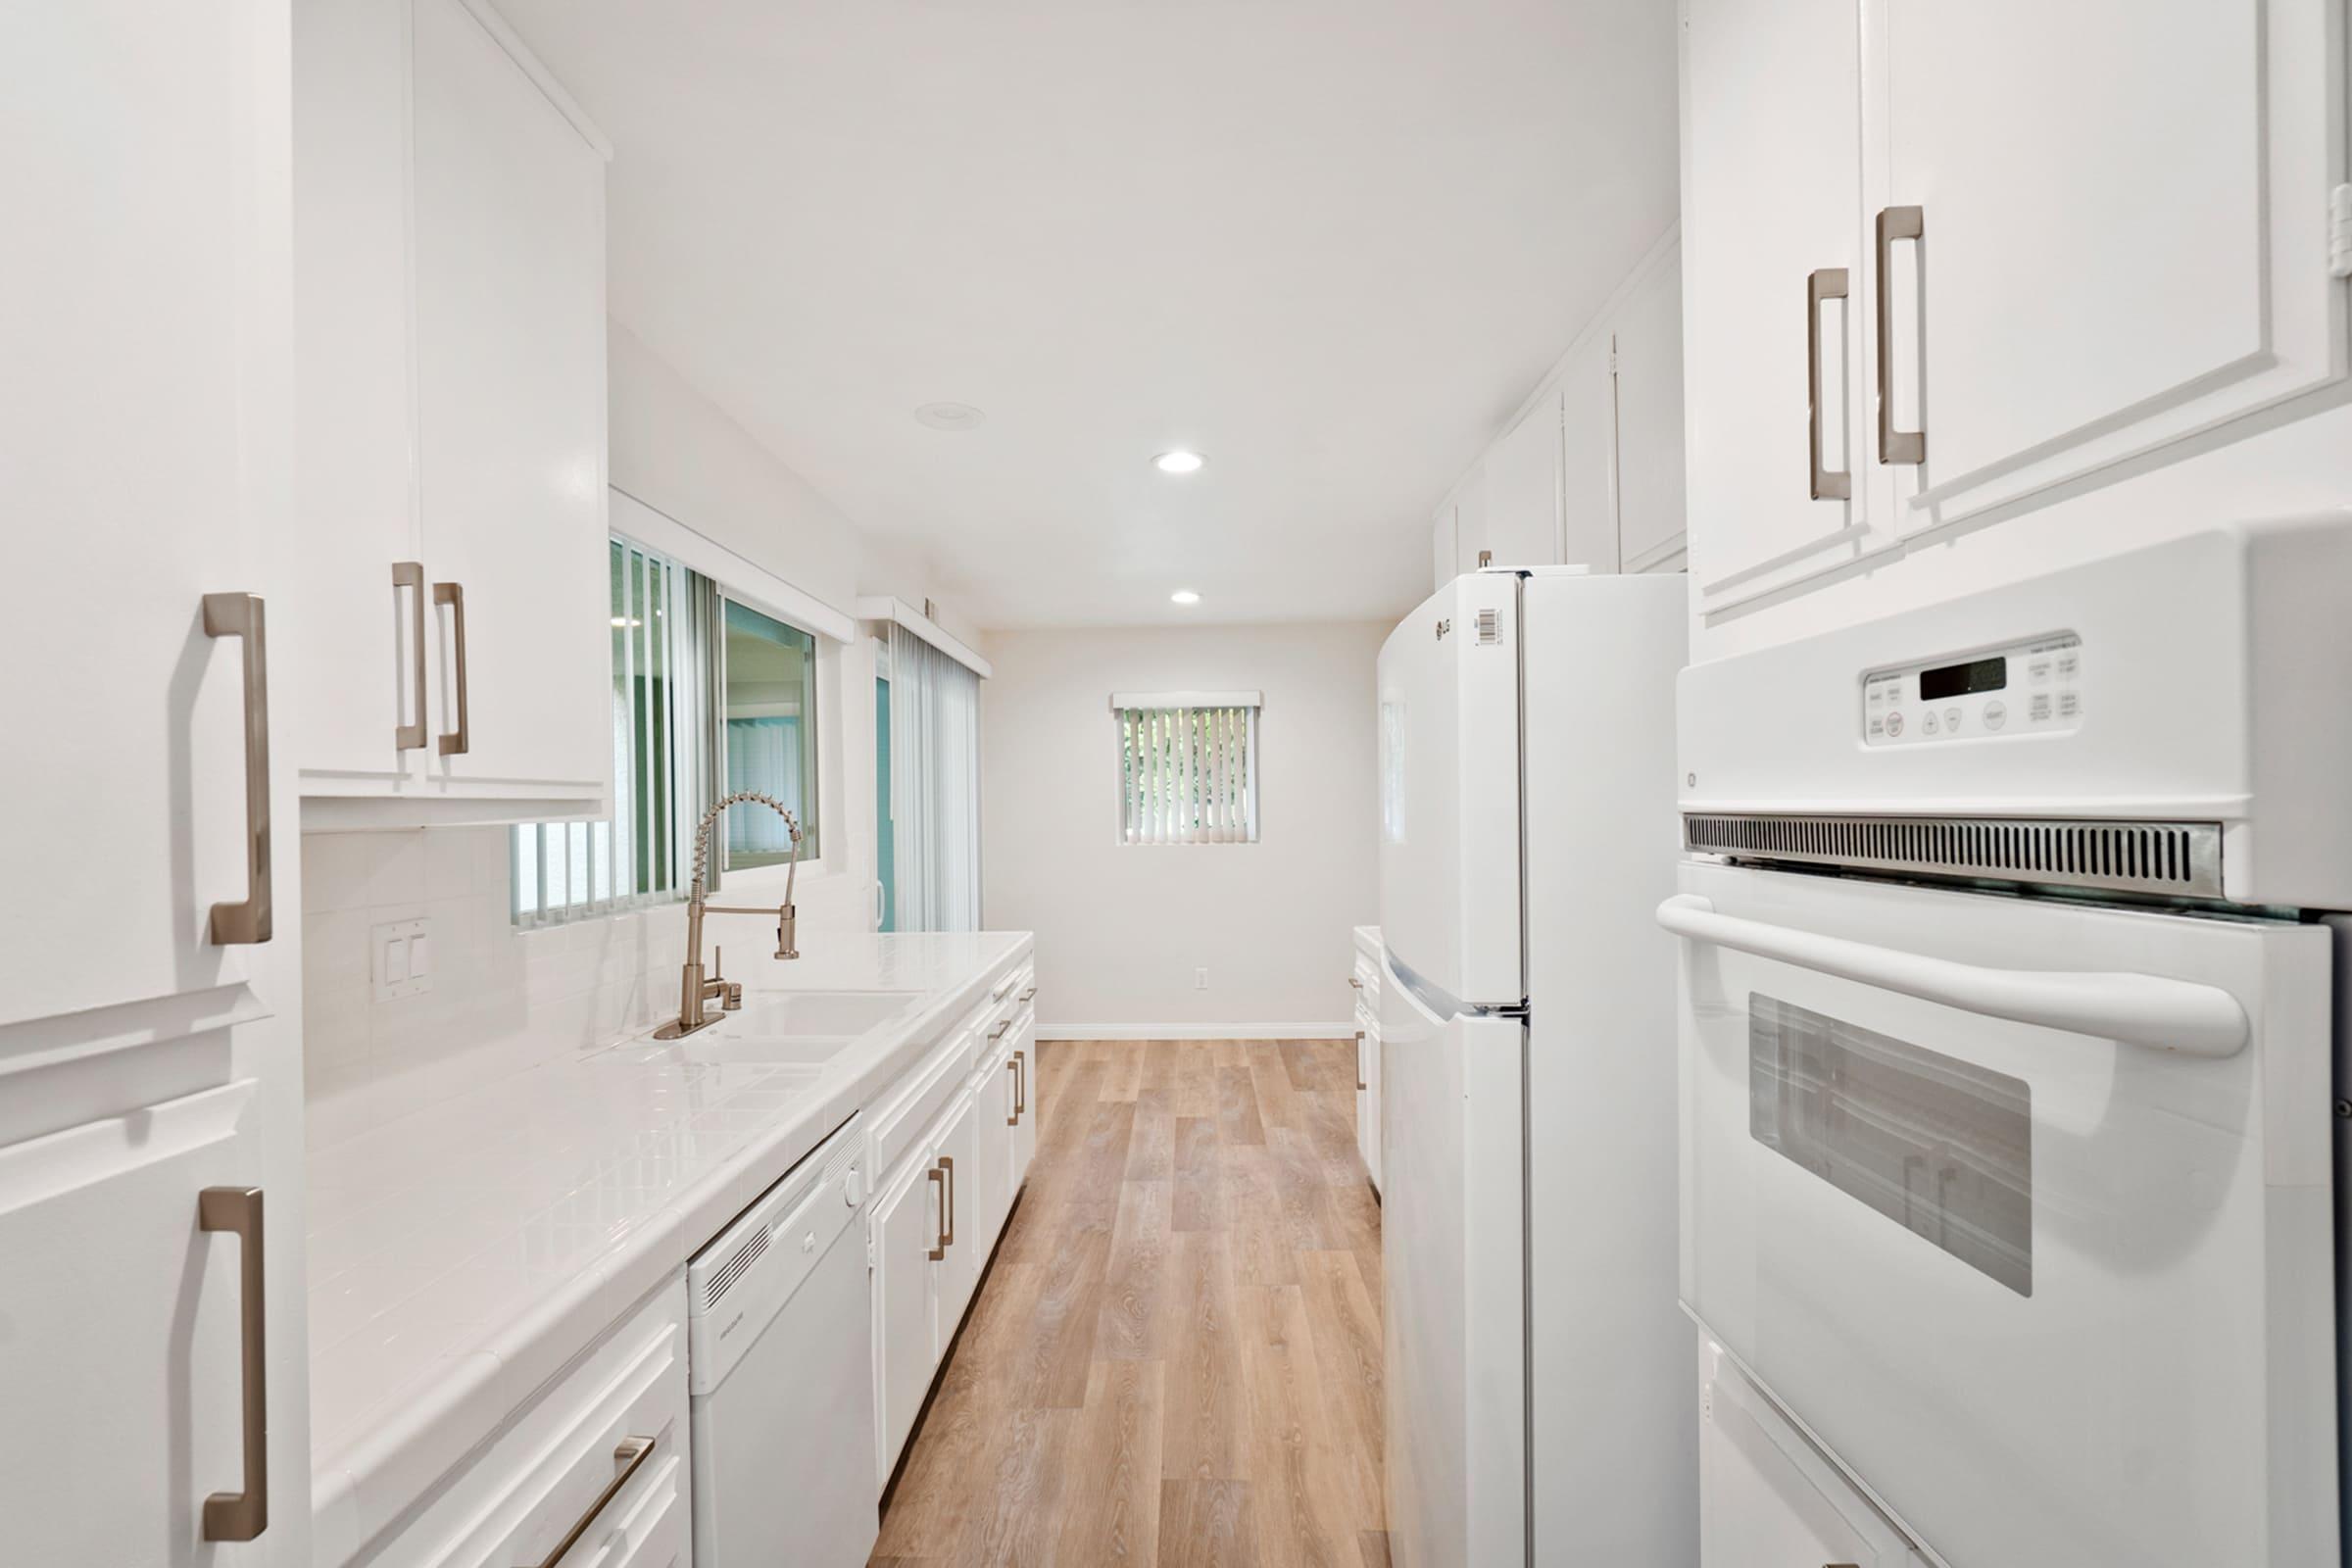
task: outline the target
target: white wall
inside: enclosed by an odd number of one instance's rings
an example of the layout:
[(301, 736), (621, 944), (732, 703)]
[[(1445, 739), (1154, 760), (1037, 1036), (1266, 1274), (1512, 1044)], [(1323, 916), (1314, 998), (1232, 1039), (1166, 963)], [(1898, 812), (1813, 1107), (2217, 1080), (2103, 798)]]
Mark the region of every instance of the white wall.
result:
[[(1036, 931), (1041, 1032), (1057, 1037), (1145, 1037), (1347, 1033), (1351, 927), (1377, 920), (1375, 663), (1386, 623), (995, 632), (985, 644), (997, 675), (983, 687), (983, 920), (989, 926)], [(1116, 842), (1118, 801), (1111, 691), (1188, 689), (1261, 690), (1259, 844), (1129, 847)], [(1208, 989), (1195, 989), (1195, 969), (1208, 969)]]
[[(673, 1010), (684, 938), (681, 906), (521, 933), (511, 925), (507, 828), (306, 835), (302, 844), (306, 1076), (315, 1148), (559, 1054), (596, 1047)], [(870, 537), (616, 322), (610, 334), (611, 470), (614, 487), (734, 551), (848, 615), (861, 594), (893, 594), (915, 603), (942, 593), (922, 556)], [(875, 827), (872, 660), (863, 638), (850, 644), (819, 642), (820, 863), (804, 867), (796, 892), (804, 934), (870, 929)], [(432, 921), (435, 977), (431, 992), (377, 1004), (373, 999), (369, 930), (376, 924), (421, 917)], [(782, 868), (729, 875), (730, 899), (781, 898)], [(711, 932), (738, 970), (760, 954), (757, 929), (733, 934), (719, 921)]]

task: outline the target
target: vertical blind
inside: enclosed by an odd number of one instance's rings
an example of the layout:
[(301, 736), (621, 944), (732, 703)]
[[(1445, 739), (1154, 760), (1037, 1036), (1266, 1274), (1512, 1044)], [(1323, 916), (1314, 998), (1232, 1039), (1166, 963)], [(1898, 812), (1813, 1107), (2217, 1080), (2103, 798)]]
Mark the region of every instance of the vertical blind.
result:
[(1119, 693), (1110, 698), (1118, 731), (1121, 799), (1120, 837), (1127, 844), (1254, 843), (1259, 835), (1257, 801), (1257, 721), (1262, 699), (1258, 693)]
[(979, 926), (979, 721), (980, 678), (976, 672), (896, 622), (890, 628), (890, 751), (894, 928), (903, 931), (967, 931)]
[(656, 554), (615, 538), (611, 542), (612, 742), (613, 749), (613, 815), (601, 821), (532, 823), (514, 830), (512, 890), (516, 923), (531, 925), (600, 914), (677, 898), (697, 803), (709, 797), (710, 670), (704, 655), (717, 612), (716, 588), (709, 579)]

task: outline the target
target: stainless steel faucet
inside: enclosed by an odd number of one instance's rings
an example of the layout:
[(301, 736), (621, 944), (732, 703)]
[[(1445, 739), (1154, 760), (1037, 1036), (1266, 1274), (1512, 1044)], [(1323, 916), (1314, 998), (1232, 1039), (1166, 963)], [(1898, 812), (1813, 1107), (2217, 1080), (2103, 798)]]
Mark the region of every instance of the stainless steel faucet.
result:
[[(717, 1021), (706, 1014), (706, 1003), (715, 998), (728, 1012), (741, 1005), (742, 988), (714, 970), (707, 979), (701, 956), (704, 920), (707, 913), (774, 914), (777, 920), (777, 960), (796, 959), (797, 911), (792, 899), (804, 831), (791, 809), (769, 795), (745, 790), (720, 798), (703, 814), (697, 829), (688, 907), (687, 956), (682, 969), (679, 1015), (656, 1031), (655, 1039), (676, 1040)], [(708, 845), (712, 825), (729, 806), (752, 802), (769, 807), (785, 818), (792, 838), (785, 899), (779, 906), (721, 906), (707, 905)]]

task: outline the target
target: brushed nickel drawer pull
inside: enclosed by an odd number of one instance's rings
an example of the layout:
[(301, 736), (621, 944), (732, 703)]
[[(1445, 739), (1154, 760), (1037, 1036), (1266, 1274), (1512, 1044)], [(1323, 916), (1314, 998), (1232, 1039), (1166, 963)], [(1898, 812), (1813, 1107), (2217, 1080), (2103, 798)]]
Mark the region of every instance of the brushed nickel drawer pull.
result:
[(1845, 301), (1849, 295), (1849, 279), (1846, 268), (1817, 270), (1808, 276), (1807, 334), (1808, 356), (1808, 421), (1810, 491), (1811, 499), (1851, 499), (1851, 470), (1830, 470), (1824, 465), (1823, 382), (1824, 378), (1821, 338), (1821, 307), (1826, 300)]
[(468, 685), (465, 598), (462, 584), (452, 581), (433, 584), (433, 594), (435, 606), (449, 606), (452, 611), (454, 655), (456, 729), (438, 737), (438, 755), (463, 755), (469, 752)]
[(241, 639), (246, 811), (245, 842), (248, 895), (241, 903), (216, 902), (210, 910), (210, 937), (216, 945), (258, 945), (270, 941), (272, 930), (270, 785), (269, 748), (270, 733), (265, 604), (261, 596), (236, 592), (205, 594), (202, 603), (203, 629), (209, 637), (234, 636)]
[(926, 1173), (927, 1179), (939, 1190), (938, 1197), (940, 1223), (935, 1229), (935, 1242), (926, 1253), (930, 1260), (937, 1261), (944, 1259), (949, 1239), (946, 1230), (947, 1205), (946, 1179), (940, 1164), (936, 1163)]
[(1363, 980), (1358, 976), (1351, 973), (1348, 979), (1348, 984), (1354, 989), (1361, 991), (1363, 987)]
[(1896, 241), (1924, 239), (1924, 209), (1917, 206), (1884, 208), (1877, 217), (1877, 374), (1879, 406), (1879, 460), (1882, 465), (1922, 465), (1925, 458), (1925, 431), (1897, 431), (1894, 427), (1892, 343), (1892, 308), (1889, 272), (1892, 246)]
[(1017, 1127), (1020, 1119), (1019, 1089), (1019, 1066), (1015, 1059), (1008, 1057), (1005, 1063), (1005, 1070), (1014, 1075), (1015, 1081), (1014, 1087), (1015, 1101), (1012, 1111), (1006, 1118), (1006, 1126)]
[(264, 1194), (260, 1188), (211, 1187), (199, 1192), (199, 1227), (204, 1232), (235, 1232), (240, 1242), (240, 1294), (243, 1492), (213, 1494), (204, 1500), (201, 1537), (206, 1541), (242, 1542), (255, 1540), (269, 1528), (268, 1426)]
[(1368, 1090), (1368, 1085), (1364, 1078), (1362, 1060), (1362, 1049), (1367, 1036), (1365, 1031), (1356, 1031), (1354, 1037), (1356, 1048), (1356, 1077), (1355, 1088), (1358, 1092)]
[(412, 692), (416, 716), (413, 723), (396, 722), (396, 750), (421, 749), (426, 741), (425, 600), (426, 586), (423, 564), (415, 561), (392, 564), (391, 580), (396, 602), (402, 589), (412, 590), (411, 614)]
[(557, 1545), (535, 1568), (554, 1568), (579, 1541), (603, 1511), (625, 1486), (655, 1449), (657, 1439), (652, 1436), (626, 1438), (614, 1450), (615, 1475)]
[(1025, 1052), (1017, 1050), (1013, 1053), (1013, 1060), (1016, 1065), (1016, 1119), (1018, 1114), (1025, 1114), (1028, 1108), (1026, 1101), (1026, 1074)]
[(1028, 1004), (1035, 998), (1037, 991), (1036, 986), (1031, 986), (1020, 993), (1017, 1001), (1022, 1004)]
[(988, 1036), (989, 1042), (993, 1043), (1003, 1038), (1011, 1025), (1011, 1020), (1008, 1018), (998, 1023)]

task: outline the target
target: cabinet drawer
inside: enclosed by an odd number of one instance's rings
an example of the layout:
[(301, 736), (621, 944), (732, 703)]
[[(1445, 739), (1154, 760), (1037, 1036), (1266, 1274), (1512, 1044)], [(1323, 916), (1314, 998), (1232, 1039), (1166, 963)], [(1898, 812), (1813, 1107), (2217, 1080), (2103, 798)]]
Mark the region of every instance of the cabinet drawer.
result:
[(682, 1280), (667, 1287), (527, 1406), (498, 1438), (460, 1466), (419, 1513), (358, 1560), (372, 1568), (522, 1568), (541, 1563), (584, 1521), (576, 1541), (559, 1562), (565, 1568), (664, 1568), (687, 1559), (690, 1537), (690, 1480), (685, 1291)]
[(885, 1184), (896, 1166), (969, 1081), (979, 1035), (970, 1021), (956, 1027), (904, 1079), (902, 1089), (874, 1111), (871, 1124), (871, 1150), (868, 1168), (875, 1178), (877, 1191)]

